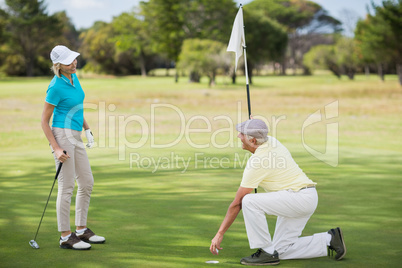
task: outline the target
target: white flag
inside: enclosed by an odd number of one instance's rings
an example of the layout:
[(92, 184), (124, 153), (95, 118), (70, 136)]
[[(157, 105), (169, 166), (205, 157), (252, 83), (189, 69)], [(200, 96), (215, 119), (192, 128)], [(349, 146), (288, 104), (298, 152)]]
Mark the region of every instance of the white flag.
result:
[(227, 51), (231, 51), (236, 53), (235, 66), (235, 72), (236, 70), (238, 61), (242, 54), (243, 50), (243, 46), (245, 46), (245, 38), (244, 33), (243, 16), (242, 7), (240, 7), (235, 19), (233, 26), (231, 35), (227, 49)]

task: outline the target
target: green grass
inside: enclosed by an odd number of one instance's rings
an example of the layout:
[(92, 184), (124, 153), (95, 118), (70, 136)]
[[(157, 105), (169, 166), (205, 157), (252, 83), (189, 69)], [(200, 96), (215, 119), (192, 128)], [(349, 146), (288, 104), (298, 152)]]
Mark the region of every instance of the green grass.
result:
[[(217, 257), (209, 254), (209, 246), (241, 181), (242, 163), (247, 154), (240, 148), (230, 118), (234, 124), (247, 118), (244, 78), (239, 76), (238, 85), (231, 85), (229, 78), (219, 77), (217, 85), (209, 88), (205, 79), (199, 84), (188, 83), (185, 77), (176, 85), (171, 77), (122, 77), (118, 78), (82, 78), (81, 83), (86, 93), (86, 117), (98, 143), (98, 147), (88, 151), (95, 179), (88, 224), (94, 231), (107, 238), (107, 243), (85, 252), (59, 250), (55, 210), (56, 188), (53, 193), (37, 239), (41, 249), (33, 250), (28, 243), (34, 237), (55, 173), (54, 163), (40, 126), (40, 120), (46, 89), (51, 78), (7, 78), (0, 81), (0, 212), (0, 267), (212, 267), (204, 261), (219, 260), (219, 267), (240, 267), (239, 259), (254, 252), (249, 249), (243, 219), (241, 214), (226, 234), (222, 245), (223, 249)], [(252, 114), (267, 119), (275, 136), (291, 150), (295, 159), (307, 174), (318, 183), (319, 203), (317, 210), (305, 228), (303, 235), (311, 235), (338, 226), (343, 228), (348, 252), (345, 259), (339, 263), (327, 258), (281, 261), (281, 267), (399, 267), (401, 260), (402, 218), (401, 175), (402, 149), (400, 145), (402, 88), (398, 85), (396, 76), (389, 76), (384, 84), (375, 77), (356, 76), (356, 81), (341, 80), (325, 74), (311, 77), (255, 77), (251, 86)], [(339, 101), (339, 117), (328, 119), (326, 123), (337, 123), (339, 127), (339, 163), (334, 167), (324, 163), (307, 152), (301, 140), (303, 122), (312, 114), (335, 101)], [(325, 152), (326, 124), (321, 122), (306, 128), (304, 134), (307, 145), (321, 153)], [(198, 131), (181, 137), (181, 113), (187, 130), (204, 129), (203, 133)], [(173, 156), (188, 161), (187, 170), (183, 164), (170, 165)], [(166, 148), (156, 148), (153, 144), (164, 145), (175, 141), (176, 145)], [(148, 161), (153, 159), (166, 163), (158, 168)], [(275, 218), (268, 217), (270, 230), (274, 230)], [(133, 146), (144, 138), (144, 145)]]

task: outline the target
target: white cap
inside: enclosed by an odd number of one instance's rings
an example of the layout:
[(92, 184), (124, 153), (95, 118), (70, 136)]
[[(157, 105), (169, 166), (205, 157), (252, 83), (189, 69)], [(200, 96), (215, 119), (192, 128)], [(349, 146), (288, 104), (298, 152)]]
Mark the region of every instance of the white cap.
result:
[(59, 45), (55, 47), (54, 47), (50, 54), (50, 57), (54, 65), (55, 64), (60, 63), (64, 65), (70, 65), (80, 54), (80, 53), (72, 51), (68, 48), (65, 46)]

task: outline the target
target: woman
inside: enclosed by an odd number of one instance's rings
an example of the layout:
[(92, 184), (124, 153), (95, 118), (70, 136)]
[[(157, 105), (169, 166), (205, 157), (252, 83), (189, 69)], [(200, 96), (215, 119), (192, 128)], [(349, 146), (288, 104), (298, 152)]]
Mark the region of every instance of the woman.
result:
[[(60, 241), (60, 248), (67, 249), (77, 249), (82, 250), (91, 248), (91, 243), (105, 243), (105, 238), (94, 234), (87, 226), (87, 217), (91, 194), (94, 182), (89, 162), (81, 137), (82, 128), (84, 128), (88, 142), (87, 147), (91, 148), (94, 142), (93, 136), (89, 127), (83, 116), (83, 103), (85, 95), (77, 78), (76, 73), (77, 58), (80, 54), (71, 50), (64, 46), (59, 45), (53, 48), (50, 54), (50, 57), (53, 63), (52, 70), (55, 75), (48, 88), (41, 120), (42, 128), (49, 142), (57, 167), (61, 161), (63, 165), (58, 178), (58, 193), (56, 207), (57, 212), (58, 230), (61, 234)], [(75, 183), (76, 178), (78, 189), (76, 199), (76, 214), (75, 216), (76, 232), (71, 232), (70, 225), (70, 205)], [(53, 119), (52, 128), (50, 127), (49, 122), (53, 114)]]

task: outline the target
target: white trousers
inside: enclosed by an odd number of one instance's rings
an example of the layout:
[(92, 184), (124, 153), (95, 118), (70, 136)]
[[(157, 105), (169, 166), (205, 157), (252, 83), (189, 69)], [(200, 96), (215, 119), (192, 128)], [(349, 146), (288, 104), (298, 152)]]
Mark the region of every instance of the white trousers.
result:
[[(307, 222), (316, 209), (318, 201), (317, 193), (315, 188), (308, 188), (296, 192), (289, 190), (274, 192), (253, 194), (249, 194), (244, 197), (242, 203), (242, 207), (247, 234), (250, 246), (250, 248), (261, 248), (274, 246), (279, 255), (279, 259), (302, 259), (327, 256), (327, 247), (326, 242), (327, 232), (314, 234), (314, 236), (300, 237)], [(265, 214), (277, 216), (276, 226), (273, 239), (271, 239)]]

